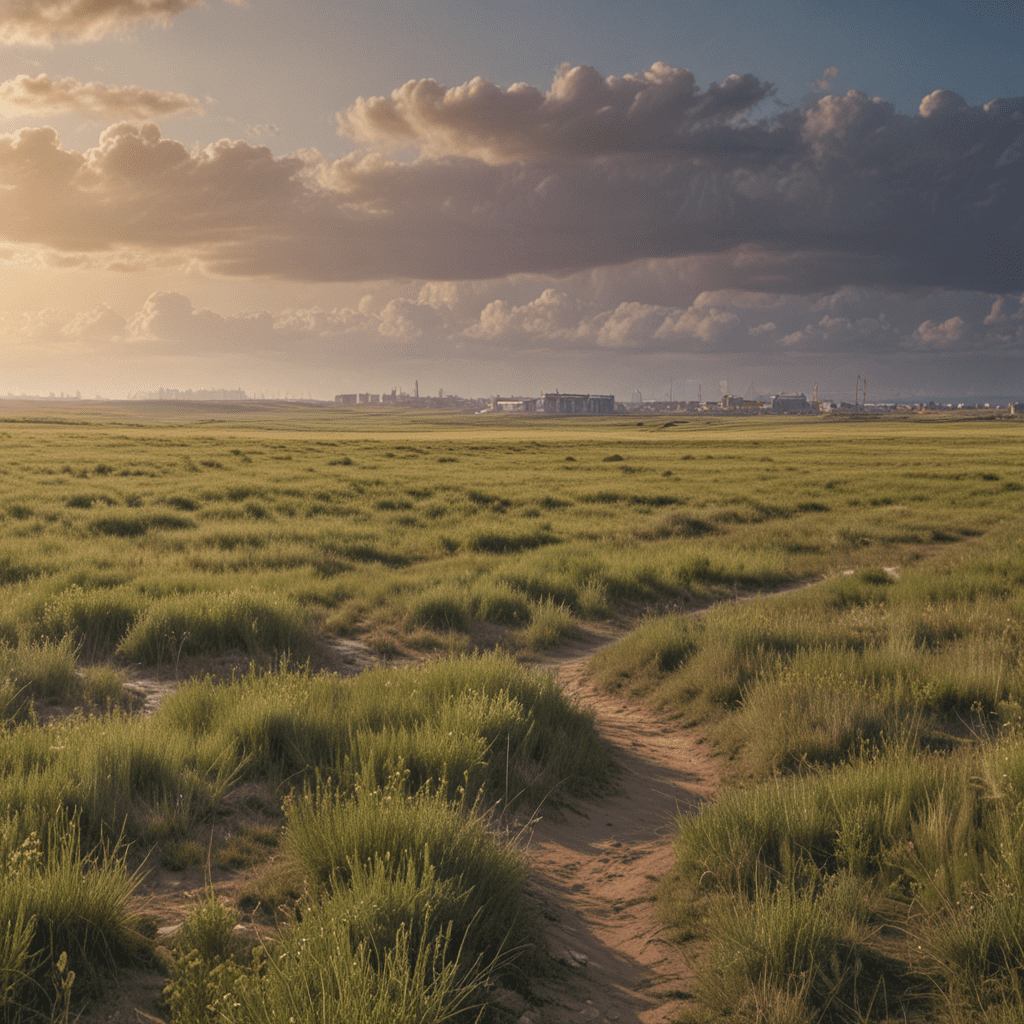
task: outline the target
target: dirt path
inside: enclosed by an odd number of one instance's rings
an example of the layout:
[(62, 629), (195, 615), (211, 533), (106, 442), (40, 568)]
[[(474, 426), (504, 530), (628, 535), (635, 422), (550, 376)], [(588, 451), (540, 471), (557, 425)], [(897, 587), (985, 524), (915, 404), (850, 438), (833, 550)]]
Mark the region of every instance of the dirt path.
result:
[(593, 651), (557, 664), (558, 678), (567, 691), (596, 712), (596, 727), (619, 769), (615, 793), (541, 818), (527, 847), (533, 871), (531, 894), (548, 925), (545, 937), (553, 958), (551, 973), (532, 984), (533, 1005), (516, 1006), (519, 1024), (560, 1024), (567, 1021), (596, 1020), (657, 1024), (671, 1020), (692, 986), (692, 976), (675, 945), (664, 940), (655, 912), (654, 896), (657, 883), (672, 867), (673, 820), (711, 797), (717, 784), (716, 765), (695, 731), (680, 729), (646, 707), (598, 692), (585, 672)]
[[(532, 869), (529, 896), (546, 926), (543, 938), (551, 957), (548, 970), (531, 982), (529, 1000), (507, 990), (493, 993), (514, 1024), (561, 1024), (583, 1020), (616, 1021), (626, 1024), (668, 1024), (691, 993), (694, 978), (677, 945), (667, 941), (654, 909), (657, 884), (672, 868), (675, 819), (714, 797), (718, 784), (717, 765), (697, 729), (683, 729), (641, 702), (600, 692), (588, 675), (587, 666), (595, 652), (625, 635), (629, 629), (609, 623), (589, 626), (579, 637), (535, 664), (553, 670), (567, 693), (595, 711), (595, 728), (617, 767), (615, 791), (596, 800), (553, 811), (540, 810), (526, 846)], [(151, 971), (82, 1019), (117, 1024), (159, 1018), (140, 1016), (137, 1007), (147, 1004), (152, 1013), (163, 978)], [(180, 920), (188, 906), (187, 893), (204, 885), (199, 868), (174, 881), (172, 891), (161, 876), (149, 886), (150, 909), (169, 930)], [(348, 676), (379, 662), (364, 644), (352, 641), (339, 646), (336, 670)], [(133, 687), (146, 711), (153, 711), (178, 684), (172, 679), (138, 679)], [(216, 878), (217, 891), (232, 889), (228, 879)], [(766, 594), (735, 594), (733, 600), (751, 600)], [(805, 581), (779, 591), (811, 585)]]

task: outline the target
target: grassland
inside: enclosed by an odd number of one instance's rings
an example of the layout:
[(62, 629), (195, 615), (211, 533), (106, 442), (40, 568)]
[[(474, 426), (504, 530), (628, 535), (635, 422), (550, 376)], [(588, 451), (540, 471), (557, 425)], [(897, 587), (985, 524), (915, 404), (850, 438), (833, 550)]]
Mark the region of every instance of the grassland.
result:
[[(0, 1006), (9, 1020), (55, 1017), (124, 963), (152, 957), (150, 927), (131, 902), (143, 865), (213, 862), (253, 873), (247, 910), (199, 900), (169, 965), (168, 1015), (175, 1021), (288, 1019), (435, 1020), (474, 1011), (485, 976), (528, 970), (509, 953), (534, 939), (520, 901), (526, 866), (502, 835), (504, 810), (602, 785), (607, 768), (584, 713), (513, 659), (555, 645), (595, 621), (646, 619), (594, 664), (604, 684), (659, 703), (704, 728), (732, 765), (732, 787), (717, 806), (681, 824), (678, 875), (665, 885), (665, 911), (680, 933), (706, 937), (701, 1011), (754, 1020), (903, 1019), (903, 1011), (957, 1019), (1016, 1019), (1024, 904), (1017, 901), (1020, 818), (1016, 759), (1024, 763), (1020, 503), (1024, 482), (1022, 434), (1014, 421), (589, 421), (354, 413), (324, 407), (89, 405), (0, 410), (0, 712), (6, 723), (0, 749), (0, 857), (10, 868), (0, 896), (9, 926), (0, 940)], [(346, 682), (327, 670), (339, 638), (357, 638), (382, 655), (433, 655), (426, 663), (379, 669)], [(255, 907), (292, 907), (276, 958), (237, 946), (233, 923)], [(133, 714), (122, 681), (143, 672), (178, 677), (182, 686), (152, 717)], [(696, 620), (680, 613), (724, 597), (825, 577), (824, 585), (765, 602), (722, 607)], [(52, 706), (83, 710), (50, 722)]]

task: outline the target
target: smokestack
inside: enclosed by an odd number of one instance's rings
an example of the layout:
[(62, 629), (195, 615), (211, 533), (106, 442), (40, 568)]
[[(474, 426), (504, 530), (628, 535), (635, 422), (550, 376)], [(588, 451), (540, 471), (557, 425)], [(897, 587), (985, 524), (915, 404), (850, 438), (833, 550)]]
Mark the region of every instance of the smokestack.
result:
[(415, 382), (414, 392), (414, 396), (417, 400), (419, 398), (418, 381), (417, 379)]

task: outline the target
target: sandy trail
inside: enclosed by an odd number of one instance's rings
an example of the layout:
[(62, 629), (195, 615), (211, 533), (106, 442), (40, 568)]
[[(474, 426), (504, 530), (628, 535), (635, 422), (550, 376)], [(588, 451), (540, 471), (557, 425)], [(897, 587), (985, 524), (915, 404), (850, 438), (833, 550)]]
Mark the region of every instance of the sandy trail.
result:
[[(554, 811), (539, 810), (526, 847), (532, 870), (528, 896), (546, 926), (543, 938), (551, 957), (548, 970), (530, 983), (530, 1001), (508, 990), (493, 993), (516, 1024), (561, 1024), (583, 1020), (616, 1021), (626, 1024), (668, 1024), (691, 993), (694, 978), (677, 945), (668, 941), (656, 914), (655, 895), (659, 881), (672, 869), (675, 819), (713, 798), (718, 786), (717, 764), (697, 729), (685, 729), (639, 700), (602, 693), (589, 677), (586, 666), (598, 650), (627, 634), (628, 628), (607, 624), (589, 627), (580, 637), (538, 663), (554, 672), (567, 693), (595, 711), (595, 728), (617, 768), (614, 790), (592, 801), (580, 801)], [(82, 1018), (116, 1024), (158, 1019), (139, 1011), (140, 1002), (153, 1010), (162, 979), (151, 971)], [(151, 910), (169, 927), (181, 920), (187, 908), (186, 892), (203, 887), (198, 868), (174, 883), (175, 892), (164, 892), (159, 881), (153, 885)], [(365, 645), (353, 640), (338, 646), (335, 670), (350, 676), (380, 661)], [(145, 710), (152, 711), (178, 685), (176, 680), (138, 679), (133, 686)], [(733, 601), (746, 601), (768, 594), (734, 594)], [(773, 593), (802, 588), (816, 581), (801, 581)], [(229, 880), (215, 879), (218, 891), (230, 891)], [(704, 606), (691, 612), (697, 616), (709, 610)]]
[(599, 692), (585, 673), (594, 650), (585, 655), (556, 663), (558, 678), (568, 693), (596, 712), (596, 728), (618, 767), (615, 792), (592, 802), (577, 802), (572, 808), (541, 817), (527, 848), (533, 870), (531, 893), (548, 925), (545, 938), (553, 958), (551, 974), (536, 981), (530, 989), (535, 1002), (517, 1018), (523, 1024), (560, 1024), (567, 1021), (600, 1020), (657, 1024), (671, 1020), (681, 1000), (688, 996), (693, 980), (677, 946), (666, 941), (656, 917), (654, 899), (657, 883), (672, 868), (674, 821), (678, 814), (693, 811), (713, 794), (718, 783), (715, 763), (695, 730), (682, 730), (647, 707)]

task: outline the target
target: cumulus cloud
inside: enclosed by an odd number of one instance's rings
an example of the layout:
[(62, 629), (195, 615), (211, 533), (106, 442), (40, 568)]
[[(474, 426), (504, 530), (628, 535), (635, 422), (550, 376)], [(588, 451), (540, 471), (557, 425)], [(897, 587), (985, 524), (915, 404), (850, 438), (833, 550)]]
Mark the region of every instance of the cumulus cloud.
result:
[(561, 275), (638, 261), (689, 259), (700, 262), (712, 287), (774, 293), (832, 292), (843, 286), (905, 290), (931, 286), (1003, 294), (1024, 288), (1024, 154), (1019, 153), (1024, 98), (997, 100), (978, 108), (931, 96), (926, 115), (899, 115), (889, 103), (855, 90), (821, 97), (812, 107), (753, 120), (753, 110), (771, 89), (750, 76), (733, 76), (702, 91), (687, 71), (657, 65), (644, 75), (604, 78), (590, 68), (561, 69), (547, 93), (519, 86), (504, 90), (478, 79), (452, 91), (430, 82), (409, 83), (386, 99), (357, 101), (343, 117), (345, 129), (368, 144), (414, 144), (419, 155), (406, 160), (362, 150), (331, 162), (313, 150), (278, 159), (266, 148), (228, 139), (198, 150), (163, 137), (155, 125), (118, 124), (106, 130), (91, 150), (66, 149), (51, 129), (27, 129), (0, 140), (0, 240), (74, 252), (198, 262), (214, 273), (320, 281), (489, 279), (514, 274)]
[(1011, 321), (1024, 321), (1024, 294), (1017, 299), (1018, 305), (1016, 311), (1010, 313), (1012, 298), (1001, 296), (995, 299), (988, 314), (982, 322), (987, 326), (1005, 325)]
[[(851, 288), (823, 296), (775, 296), (734, 291), (704, 292), (682, 305), (631, 300), (607, 303), (576, 280), (549, 286), (520, 299), (528, 282), (495, 282), (485, 287), (469, 284), (378, 286), (353, 306), (266, 309), (226, 314), (197, 305), (181, 291), (157, 291), (133, 311), (102, 306), (78, 312), (44, 310), (32, 313), (0, 313), (0, 344), (4, 351), (46, 353), (54, 366), (72, 356), (82, 361), (155, 360), (260, 359), (296, 370), (330, 354), (385, 366), (406, 358), (443, 365), (469, 354), (478, 368), (515, 354), (537, 375), (554, 360), (576, 359), (594, 370), (641, 356), (661, 359), (730, 359), (733, 363), (766, 360), (777, 364), (826, 357), (830, 363), (863, 359), (856, 372), (885, 359), (908, 359), (926, 353), (937, 358), (977, 359), (979, 351), (1018, 362), (1024, 355), (1024, 314), (1016, 300), (1002, 303), (992, 321), (990, 296), (955, 297), (945, 292), (907, 296)], [(942, 311), (923, 319), (922, 310)]]
[[(176, 17), (188, 9), (203, 6), (203, 0), (0, 0), (0, 44), (50, 46), (57, 42), (88, 42), (110, 36), (123, 36), (133, 28), (148, 24), (166, 26)], [(235, 4), (240, 0), (227, 0)]]
[[(478, 157), (492, 163), (558, 158), (579, 159), (605, 154), (654, 150), (703, 150), (707, 156), (723, 137), (714, 129), (730, 123), (734, 140), (743, 132), (736, 119), (772, 93), (772, 86), (751, 75), (733, 75), (701, 91), (692, 73), (658, 62), (643, 74), (603, 77), (594, 67), (562, 65), (546, 93), (520, 82), (506, 90), (480, 77), (458, 87), (446, 88), (432, 79), (409, 82), (386, 97), (361, 98), (337, 117), (339, 134), (372, 146), (406, 146), (414, 143), (433, 153)], [(760, 134), (753, 126), (743, 125), (759, 140)]]
[(793, 350), (841, 353), (863, 352), (868, 351), (883, 352), (896, 350), (900, 342), (900, 333), (882, 317), (864, 317), (854, 320), (847, 317), (834, 317), (826, 315), (814, 324), (810, 324), (781, 338), (780, 347)]
[(481, 311), (478, 318), (461, 332), (464, 336), (497, 345), (512, 343), (518, 349), (590, 349), (657, 352), (704, 351), (726, 340), (740, 320), (734, 313), (708, 304), (702, 294), (686, 309), (633, 301), (620, 302), (612, 309), (595, 309), (595, 303), (582, 301), (561, 290), (548, 287), (534, 300), (517, 305), (502, 299), (491, 300)]
[(91, 118), (120, 120), (125, 119), (150, 120), (185, 115), (201, 115), (204, 111), (201, 101), (184, 94), (146, 89), (135, 85), (122, 87), (97, 82), (81, 83), (72, 78), (53, 80), (45, 73), (37, 76), (21, 75), (0, 83), (0, 112), (8, 117), (23, 116), (44, 116), (52, 114), (78, 113)]
[(834, 83), (834, 81), (838, 75), (838, 68), (834, 66), (830, 66), (824, 70), (819, 78), (814, 81), (814, 85), (817, 90), (824, 92), (829, 91)]

